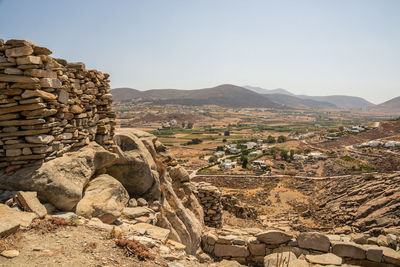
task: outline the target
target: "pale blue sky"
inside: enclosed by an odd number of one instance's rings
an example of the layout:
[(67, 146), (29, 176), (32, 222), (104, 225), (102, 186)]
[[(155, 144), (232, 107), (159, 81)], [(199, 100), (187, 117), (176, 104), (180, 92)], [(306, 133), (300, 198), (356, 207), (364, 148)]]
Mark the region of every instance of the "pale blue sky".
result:
[(285, 88), (297, 94), (324, 95), (335, 94), (361, 95), (375, 104), (400, 95), (400, 0), (278, 0), (274, 1), (262, 0), (125, 0), (79, 0), (60, 1), (50, 0), (0, 0), (0, 39), (26, 38), (54, 50), (54, 57), (62, 57), (70, 61), (84, 61), (88, 68), (95, 68), (111, 74), (111, 87), (130, 87), (140, 89), (169, 88), (191, 89), (210, 87), (220, 84), (252, 85), (267, 88)]

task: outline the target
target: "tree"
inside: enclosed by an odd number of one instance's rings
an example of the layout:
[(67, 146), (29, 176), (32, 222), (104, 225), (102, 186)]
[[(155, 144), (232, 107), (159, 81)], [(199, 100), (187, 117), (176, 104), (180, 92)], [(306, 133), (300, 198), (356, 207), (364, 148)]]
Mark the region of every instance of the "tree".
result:
[(282, 149), (280, 153), (280, 156), (282, 160), (288, 161), (289, 157), (288, 155), (288, 151), (283, 149)]
[(343, 132), (344, 131), (344, 127), (342, 126), (340, 126), (339, 129), (340, 132)]
[(225, 131), (224, 134), (224, 136), (230, 136), (230, 131)]
[(193, 123), (192, 122), (188, 122), (187, 127), (188, 129), (192, 129), (193, 127)]
[(276, 143), (276, 141), (275, 137), (274, 137), (270, 135), (267, 137), (267, 138), (266, 142), (271, 144), (272, 143)]
[(213, 163), (217, 161), (217, 158), (215, 156), (211, 156), (208, 161), (210, 162), (208, 163)]
[(225, 143), (227, 142), (227, 139), (223, 139), (222, 142)]
[(183, 121), (181, 125), (182, 125), (182, 128), (185, 128), (185, 122)]
[(277, 142), (280, 143), (284, 143), (286, 141), (286, 137), (282, 135), (281, 134), (278, 138)]
[(245, 169), (247, 168), (248, 161), (248, 157), (246, 155), (242, 155), (240, 159), (241, 159), (242, 164), (242, 168)]
[(216, 151), (223, 151), (224, 149), (224, 147), (222, 146), (217, 146)]

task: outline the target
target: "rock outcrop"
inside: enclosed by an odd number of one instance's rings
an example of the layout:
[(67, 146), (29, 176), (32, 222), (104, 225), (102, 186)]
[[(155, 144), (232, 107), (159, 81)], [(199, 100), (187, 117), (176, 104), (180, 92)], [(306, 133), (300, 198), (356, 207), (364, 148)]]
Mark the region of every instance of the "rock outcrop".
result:
[(87, 218), (98, 217), (102, 222), (111, 224), (121, 216), (122, 211), (129, 201), (129, 197), (128, 193), (121, 183), (114, 178), (106, 174), (103, 174), (90, 181), (87, 187), (86, 187), (84, 196), (78, 203), (76, 209), (76, 214)]
[(319, 207), (316, 213), (315, 219), (329, 225), (334, 223), (334, 226), (339, 227), (344, 225), (351, 226), (357, 231), (364, 232), (373, 230), (378, 231), (390, 227), (400, 226), (400, 193), (399, 189), (400, 175), (398, 174), (387, 175), (383, 174), (368, 174), (364, 175), (347, 177), (333, 179), (323, 185), (321, 189), (321, 192), (315, 200), (315, 204)]
[(106, 167), (112, 165), (118, 156), (106, 150), (96, 143), (92, 142), (87, 146), (75, 152), (69, 152), (58, 158), (44, 163), (40, 166), (35, 166), (19, 169), (11, 174), (4, 172), (0, 173), (0, 188), (10, 190), (36, 191), (40, 200), (44, 202), (48, 202), (52, 204), (57, 208), (61, 210), (73, 210), (78, 202), (81, 200), (84, 188), (93, 177), (97, 171), (100, 171)]

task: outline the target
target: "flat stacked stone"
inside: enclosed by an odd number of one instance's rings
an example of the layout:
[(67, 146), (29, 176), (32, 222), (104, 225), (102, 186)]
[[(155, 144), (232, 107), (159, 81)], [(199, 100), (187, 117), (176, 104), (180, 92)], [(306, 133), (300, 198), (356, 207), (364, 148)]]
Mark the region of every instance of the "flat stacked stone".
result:
[(36, 165), (62, 155), (73, 148), (87, 145), (92, 140), (107, 148), (111, 148), (115, 125), (115, 114), (111, 109), (112, 98), (110, 93), (109, 76), (96, 70), (86, 70), (84, 63), (72, 63), (62, 59), (56, 59), (49, 56), (52, 52), (47, 48), (39, 46), (28, 40), (10, 40), (0, 43), (0, 168), (5, 168), (8, 172), (24, 166)]
[(199, 201), (203, 208), (204, 212), (204, 221), (207, 226), (214, 227), (222, 227), (222, 205), (221, 198), (222, 194), (220, 190), (216, 187), (208, 183), (201, 182), (199, 183), (193, 183), (195, 189), (194, 192)]

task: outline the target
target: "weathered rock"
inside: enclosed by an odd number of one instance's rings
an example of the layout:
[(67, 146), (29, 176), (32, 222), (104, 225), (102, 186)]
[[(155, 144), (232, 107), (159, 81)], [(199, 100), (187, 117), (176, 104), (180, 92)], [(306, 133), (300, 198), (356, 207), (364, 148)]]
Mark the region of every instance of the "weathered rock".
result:
[(5, 250), (1, 252), (0, 255), (7, 258), (14, 258), (18, 256), (20, 255), (18, 254), (20, 254), (18, 250)]
[(343, 260), (342, 259), (342, 258), (337, 256), (337, 255), (330, 253), (325, 253), (327, 254), (313, 255), (307, 255), (305, 256), (308, 262), (315, 264), (330, 265), (341, 265)]
[(383, 249), (378, 246), (371, 245), (367, 245), (366, 248), (367, 248), (366, 255), (367, 260), (369, 260), (375, 262), (381, 262), (383, 257)]
[(341, 257), (348, 257), (354, 259), (365, 259), (366, 257), (366, 249), (362, 246), (354, 243), (348, 242), (334, 242), (332, 245), (332, 252), (337, 255)]
[(266, 245), (262, 243), (258, 244), (253, 244), (251, 243), (248, 245), (251, 255), (256, 256), (265, 256), (266, 252)]
[(215, 256), (218, 257), (246, 257), (250, 255), (250, 253), (247, 248), (248, 247), (242, 246), (233, 245), (219, 244), (218, 243), (215, 245), (214, 252)]
[(126, 217), (130, 219), (134, 219), (143, 216), (149, 216), (150, 214), (154, 214), (154, 212), (152, 210), (145, 207), (127, 207), (123, 209), (122, 214)]
[(330, 241), (328, 237), (322, 234), (315, 232), (308, 232), (304, 233), (300, 233), (298, 237), (297, 236), (298, 246), (301, 248), (318, 250), (319, 251), (328, 252), (330, 247)]
[(131, 227), (133, 231), (140, 232), (138, 231), (145, 230), (152, 239), (155, 239), (160, 241), (163, 243), (167, 240), (170, 233), (170, 230), (145, 223), (137, 223)]
[(39, 79), (38, 78), (34, 78), (25, 76), (18, 76), (14, 75), (0, 74), (0, 82), (7, 82), (24, 83), (39, 83)]
[(135, 198), (131, 198), (128, 203), (128, 207), (137, 207), (138, 205), (138, 204)]
[(143, 198), (138, 198), (137, 201), (138, 206), (147, 206), (148, 204), (148, 202)]
[(400, 266), (400, 251), (396, 251), (390, 248), (385, 247), (381, 247), (381, 248), (383, 251), (383, 258), (385, 262), (391, 263), (395, 265)]
[(7, 49), (6, 52), (6, 56), (9, 57), (18, 57), (31, 55), (33, 52), (33, 48), (30, 46), (20, 46), (22, 47), (18, 47)]
[(20, 226), (19, 222), (11, 221), (9, 222), (0, 222), (0, 238), (2, 238), (14, 233), (17, 232)]
[(90, 181), (85, 190), (84, 196), (78, 203), (76, 209), (76, 214), (87, 218), (98, 217), (102, 222), (112, 224), (121, 214), (123, 209), (126, 205), (128, 203), (129, 197), (128, 193), (122, 185), (122, 184), (112, 177), (106, 174), (103, 174)]
[(47, 211), (43, 204), (42, 205), (37, 197), (37, 192), (30, 192), (18, 191), (16, 196), (18, 201), (18, 202), (24, 210), (24, 211), (33, 212), (39, 216), (39, 218), (43, 218), (47, 215)]
[(171, 177), (173, 181), (186, 182), (190, 181), (189, 180), (189, 173), (183, 167), (178, 165), (179, 166), (172, 167), (169, 171)]
[[(138, 196), (146, 196), (157, 199), (160, 197), (159, 184), (159, 175), (153, 157), (141, 140), (128, 129), (121, 129), (114, 135), (114, 140), (118, 147), (117, 151), (119, 158), (115, 164), (107, 169), (107, 173), (119, 180), (131, 195)], [(150, 189), (155, 189), (155, 192)]]
[(21, 169), (10, 175), (6, 174), (0, 174), (0, 188), (12, 190), (37, 191), (39, 199), (52, 204), (57, 208), (61, 210), (72, 210), (82, 197), (83, 188), (89, 181), (96, 171), (112, 165), (116, 159), (116, 155), (107, 151), (96, 143), (92, 143), (78, 151), (65, 154), (62, 157), (46, 162), (41, 166), (30, 167)]
[(264, 232), (263, 232), (256, 235), (257, 239), (262, 242), (268, 244), (282, 244), (287, 242), (291, 240), (292, 239), (292, 235), (286, 233), (278, 230), (269, 230)]
[(23, 227), (28, 227), (34, 219), (38, 217), (35, 213), (18, 211), (20, 210), (16, 209), (13, 209), (4, 204), (0, 204), (0, 224), (2, 223), (6, 223), (17, 224)]

